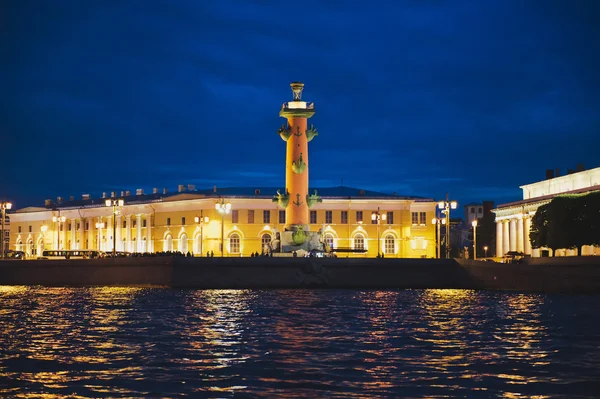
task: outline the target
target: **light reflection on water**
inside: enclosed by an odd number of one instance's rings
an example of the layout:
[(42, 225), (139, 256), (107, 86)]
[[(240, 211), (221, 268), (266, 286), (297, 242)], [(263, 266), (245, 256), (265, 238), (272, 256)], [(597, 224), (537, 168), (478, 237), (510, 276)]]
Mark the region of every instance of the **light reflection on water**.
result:
[(190, 396), (213, 397), (390, 397), (596, 397), (600, 391), (600, 335), (597, 313), (600, 297), (481, 292), (465, 290), (354, 291), (350, 290), (187, 290), (106, 287), (82, 289), (0, 286), (0, 397), (173, 397)]

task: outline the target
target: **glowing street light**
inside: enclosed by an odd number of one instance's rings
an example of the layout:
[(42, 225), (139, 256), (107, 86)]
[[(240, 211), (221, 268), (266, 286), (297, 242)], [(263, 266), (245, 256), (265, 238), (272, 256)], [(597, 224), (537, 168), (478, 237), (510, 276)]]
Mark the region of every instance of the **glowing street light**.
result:
[(488, 246), (485, 246), (483, 247), (484, 251), (484, 258), (487, 258), (487, 254)]
[(478, 223), (477, 220), (473, 220), (472, 222), (473, 230), (473, 243), (474, 253), (473, 251), (474, 256), (474, 260), (478, 259), (477, 258), (476, 249), (477, 244), (476, 243), (476, 231)]
[(209, 217), (204, 217), (202, 216), (202, 212), (201, 210), (201, 215), (200, 217), (196, 216), (194, 219), (195, 223), (199, 224), (200, 226), (200, 249), (199, 247), (200, 256), (203, 256), (203, 242), (204, 238), (203, 233), (203, 225), (209, 223)]
[(1, 214), (1, 219), (2, 217), (1, 223), (0, 238), (1, 236), (0, 244), (0, 248), (1, 258), (4, 259), (5, 257), (5, 252), (4, 243), (5, 245), (4, 229), (6, 214), (6, 209), (10, 210), (12, 207), (12, 203), (3, 201), (4, 202), (0, 202)]
[(124, 204), (124, 200), (122, 199), (106, 199), (105, 204), (108, 208), (112, 206), (113, 210), (113, 249), (112, 254), (113, 252), (113, 258), (117, 257), (116, 256), (116, 216), (119, 212), (118, 207), (122, 207)]
[(228, 201), (226, 204), (223, 198), (221, 198), (220, 201), (215, 204), (215, 207), (217, 211), (221, 214), (221, 236), (220, 249), (221, 257), (223, 257), (224, 243), (224, 214), (228, 214), (231, 210), (231, 205)]
[(376, 221), (377, 225), (377, 233), (378, 253), (378, 258), (380, 255), (380, 244), (381, 246), (380, 237), (380, 226), (381, 220), (386, 220), (386, 214), (384, 213), (380, 213), (380, 209), (379, 206), (376, 212), (372, 212), (371, 217), (371, 221)]
[(457, 201), (448, 201), (448, 194), (446, 194), (446, 201), (439, 201), (438, 207), (441, 211), (441, 213), (445, 214), (447, 222), (446, 225), (446, 258), (450, 258), (450, 234), (451, 224), (450, 213), (451, 209), (457, 209)]
[(54, 216), (52, 217), (52, 221), (57, 224), (57, 231), (56, 229), (57, 235), (56, 248), (57, 250), (61, 249), (60, 246), (60, 239), (61, 223), (63, 223), (67, 220), (65, 216), (60, 216), (60, 210), (58, 210), (58, 216)]

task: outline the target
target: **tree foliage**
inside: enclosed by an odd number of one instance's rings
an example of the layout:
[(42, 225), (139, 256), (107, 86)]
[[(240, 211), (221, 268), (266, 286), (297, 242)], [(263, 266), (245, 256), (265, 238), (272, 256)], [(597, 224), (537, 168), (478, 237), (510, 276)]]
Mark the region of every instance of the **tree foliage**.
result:
[(547, 247), (553, 250), (578, 248), (580, 255), (582, 245), (600, 245), (600, 192), (595, 192), (583, 195), (571, 195), (557, 196), (549, 203), (539, 207), (532, 219), (530, 234), (531, 243), (533, 248)]

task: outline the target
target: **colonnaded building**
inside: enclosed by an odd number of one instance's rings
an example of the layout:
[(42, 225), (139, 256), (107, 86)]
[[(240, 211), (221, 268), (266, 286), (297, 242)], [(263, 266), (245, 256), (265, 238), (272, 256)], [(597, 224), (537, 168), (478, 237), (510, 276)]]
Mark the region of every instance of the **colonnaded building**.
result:
[[(216, 188), (198, 191), (194, 186), (180, 185), (175, 193), (154, 189), (150, 195), (139, 189), (133, 195), (130, 191), (105, 193), (97, 199), (85, 194), (80, 198), (47, 200), (44, 206), (19, 209), (11, 214), (10, 237), (12, 249), (26, 252), (28, 257), (37, 257), (45, 249), (89, 249), (112, 251), (114, 241), (117, 251), (136, 253), (174, 251), (201, 256), (211, 252), (216, 256), (230, 256), (249, 256), (253, 253), (261, 253), (284, 228), (286, 214), (273, 199), (277, 188)], [(341, 257), (373, 257), (382, 252), (385, 257), (406, 258), (436, 257), (435, 227), (430, 220), (436, 216), (436, 201), (429, 198), (398, 196), (342, 186), (317, 190), (323, 201), (314, 205), (310, 212), (310, 231), (322, 230), (325, 242)], [(113, 201), (115, 206), (106, 206), (106, 199), (124, 201)]]
[[(494, 210), (496, 225), (496, 256), (502, 256), (510, 251), (519, 251), (537, 258), (546, 254), (556, 256), (572, 256), (577, 254), (575, 249), (567, 249), (557, 250), (555, 254), (547, 248), (532, 249), (529, 234), (532, 219), (539, 207), (548, 203), (555, 197), (564, 194), (583, 194), (600, 190), (600, 167), (584, 171), (583, 165), (579, 165), (575, 170), (569, 170), (566, 175), (560, 175), (560, 170), (546, 170), (546, 180), (520, 186), (523, 191), (523, 200), (500, 205)], [(592, 246), (583, 246), (581, 255), (600, 255), (600, 248)]]

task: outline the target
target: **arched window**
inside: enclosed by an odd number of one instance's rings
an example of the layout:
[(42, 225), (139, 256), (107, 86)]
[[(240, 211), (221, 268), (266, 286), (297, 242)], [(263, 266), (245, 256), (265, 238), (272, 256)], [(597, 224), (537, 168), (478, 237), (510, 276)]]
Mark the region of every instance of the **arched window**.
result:
[(28, 257), (29, 256), (35, 255), (35, 251), (34, 244), (32, 239), (29, 239), (27, 245), (26, 253)]
[(325, 235), (325, 239), (324, 237), (325, 242), (330, 249), (333, 249), (334, 239), (334, 238), (333, 234), (329, 233), (328, 233), (326, 234)]
[[(22, 245), (23, 247), (22, 240), (20, 239), (16, 241), (16, 249), (17, 251), (21, 251), (23, 250)], [(5, 250), (8, 250), (8, 248), (5, 248)]]
[(44, 248), (44, 242), (42, 237), (40, 237), (37, 242), (37, 252), (38, 256), (41, 256)]
[(171, 234), (168, 234), (165, 238), (164, 242), (164, 246), (163, 251), (172, 251), (173, 249), (173, 238)]
[(180, 237), (179, 242), (179, 251), (184, 254), (186, 254), (188, 251), (188, 241), (187, 234), (183, 233)]
[(396, 253), (395, 248), (395, 239), (393, 235), (389, 234), (385, 236), (384, 243), (384, 250), (385, 254), (394, 254)]
[(364, 244), (364, 236), (361, 234), (356, 234), (354, 237), (354, 249), (364, 250), (365, 249)]
[(202, 239), (202, 235), (201, 234), (197, 234), (195, 237), (194, 244), (194, 252), (197, 254), (201, 254), (203, 251)]
[(233, 254), (239, 254), (240, 252), (240, 236), (236, 233), (235, 233), (230, 236), (229, 242), (230, 240), (229, 247), (229, 252)]
[(146, 237), (143, 237), (142, 240), (140, 247), (140, 252), (146, 252), (148, 251), (147, 246), (147, 241)]
[(263, 234), (261, 238), (261, 249), (266, 252), (269, 252), (271, 247), (270, 246), (270, 245), (272, 238), (270, 234)]

